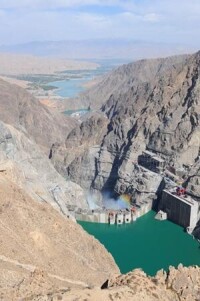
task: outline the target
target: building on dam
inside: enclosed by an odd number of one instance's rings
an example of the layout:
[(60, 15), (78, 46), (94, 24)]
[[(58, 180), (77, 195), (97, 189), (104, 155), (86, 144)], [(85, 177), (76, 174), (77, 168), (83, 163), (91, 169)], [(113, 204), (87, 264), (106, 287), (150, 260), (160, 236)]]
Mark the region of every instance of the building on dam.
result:
[(159, 210), (165, 211), (167, 215), (167, 219), (168, 219), (177, 224), (185, 228), (190, 233), (192, 232), (196, 225), (200, 217), (200, 209), (199, 202), (196, 201), (189, 196), (184, 194), (183, 195), (179, 193), (178, 194), (176, 190), (163, 190), (162, 195), (159, 206)]
[(166, 162), (159, 156), (155, 153), (151, 152), (147, 150), (146, 150), (141, 153), (143, 154), (138, 157), (138, 164), (152, 171), (157, 173), (161, 173), (164, 171)]

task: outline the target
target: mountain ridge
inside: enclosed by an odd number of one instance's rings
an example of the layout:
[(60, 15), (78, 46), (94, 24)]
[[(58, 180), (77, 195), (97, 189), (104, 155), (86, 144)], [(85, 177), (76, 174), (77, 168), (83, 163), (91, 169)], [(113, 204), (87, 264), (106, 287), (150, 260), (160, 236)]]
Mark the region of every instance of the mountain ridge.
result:
[(108, 59), (112, 58), (121, 59), (128, 59), (137, 60), (142, 58), (146, 58), (171, 55), (192, 52), (196, 51), (196, 47), (188, 46), (187, 43), (185, 45), (175, 44), (159, 43), (152, 41), (143, 41), (127, 39), (100, 39), (78, 40), (49, 41), (41, 42), (38, 41), (15, 45), (0, 45), (0, 52), (21, 53), (26, 54), (30, 54), (42, 56), (58, 56), (73, 59), (92, 59), (90, 58), (99, 59)]
[[(76, 160), (76, 150), (74, 150), (74, 160), (68, 162), (65, 155), (68, 149), (68, 141), (70, 141), (70, 133), (61, 149), (65, 159), (65, 164), (56, 159), (58, 150), (54, 149), (54, 163), (56, 167), (63, 165), (64, 174), (80, 185), (80, 179), (84, 177), (81, 172), (81, 163), (90, 172), (85, 180), (84, 188), (94, 190), (99, 196), (99, 192), (108, 191), (120, 193), (129, 193), (135, 198), (145, 198), (152, 195), (156, 194), (163, 178), (156, 173), (152, 179), (152, 173), (142, 171), (138, 173), (137, 159), (146, 148), (162, 155), (168, 167), (184, 170), (183, 178), (189, 192), (196, 198), (200, 196), (198, 185), (199, 162), (198, 158), (199, 150), (198, 128), (199, 122), (199, 100), (198, 96), (200, 84), (200, 71), (199, 52), (191, 55), (177, 56), (162, 59), (144, 60), (122, 66), (105, 76), (100, 83), (84, 94), (84, 98), (90, 99), (91, 103), (96, 101), (97, 107), (101, 107), (102, 117), (106, 115), (108, 119), (107, 127), (98, 128), (102, 138), (98, 145), (94, 144), (82, 151), (82, 160)], [(197, 168), (197, 176), (190, 176), (194, 173), (192, 166)], [(76, 127), (82, 129), (87, 121), (83, 120), (82, 125)], [(82, 139), (75, 135), (74, 139)]]

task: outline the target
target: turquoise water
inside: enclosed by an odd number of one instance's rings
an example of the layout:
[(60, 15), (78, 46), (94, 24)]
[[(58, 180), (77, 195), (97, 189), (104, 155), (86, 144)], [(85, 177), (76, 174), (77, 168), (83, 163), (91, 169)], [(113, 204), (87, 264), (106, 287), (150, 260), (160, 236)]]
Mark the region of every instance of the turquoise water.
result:
[(86, 231), (96, 237), (107, 249), (113, 256), (122, 273), (126, 273), (135, 268), (141, 268), (150, 275), (154, 275), (161, 268), (167, 270), (170, 265), (176, 266), (180, 263), (182, 263), (186, 266), (193, 265), (200, 265), (200, 244), (189, 235), (180, 227), (168, 221), (158, 221), (154, 219), (155, 213), (156, 212), (152, 211), (140, 218), (135, 223), (120, 226), (112, 225), (83, 222), (79, 222)]
[(92, 60), (96, 63), (100, 64), (100, 67), (95, 70), (70, 71), (62, 72), (64, 75), (68, 77), (68, 79), (67, 80), (55, 81), (48, 83), (48, 85), (54, 86), (58, 88), (58, 89), (54, 91), (55, 94), (62, 97), (70, 98), (74, 98), (78, 96), (78, 94), (79, 94), (85, 90), (84, 85), (87, 82), (110, 71), (114, 68), (118, 66), (123, 63), (128, 63), (121, 60), (104, 60), (98, 61)]
[(72, 114), (76, 113), (80, 113), (85, 114), (83, 113), (87, 113), (91, 110), (85, 109), (79, 109), (77, 110), (69, 110), (62, 112), (65, 114), (70, 116)]
[(55, 94), (56, 94), (62, 97), (74, 98), (75, 97), (84, 90), (83, 84), (90, 80), (88, 79), (90, 78), (82, 78), (78, 79), (74, 79), (59, 81), (57, 81), (49, 83), (49, 84), (54, 86), (58, 88), (58, 90), (55, 90)]

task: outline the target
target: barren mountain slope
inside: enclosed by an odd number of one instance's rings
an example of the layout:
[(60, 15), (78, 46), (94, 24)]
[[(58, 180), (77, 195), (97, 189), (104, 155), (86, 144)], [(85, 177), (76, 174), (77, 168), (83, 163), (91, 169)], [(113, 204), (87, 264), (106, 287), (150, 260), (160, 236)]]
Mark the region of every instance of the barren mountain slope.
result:
[(63, 114), (57, 113), (55, 111), (50, 111), (37, 100), (27, 92), (23, 89), (15, 85), (6, 82), (0, 79), (0, 119), (4, 122), (12, 125), (21, 131), (23, 131), (29, 137), (33, 138), (40, 145), (44, 147), (49, 149), (52, 144), (58, 141), (62, 141), (67, 134), (75, 125), (75, 121), (69, 117), (68, 117)]
[[(99, 134), (102, 138), (97, 145), (96, 140), (90, 137), (90, 141), (95, 141), (82, 151), (82, 156), (80, 156), (80, 147), (72, 148), (70, 142), (73, 135), (73, 140), (81, 139), (79, 130), (69, 135), (64, 145), (59, 148), (54, 148), (54, 166), (63, 166), (62, 171), (77, 183), (81, 184), (82, 172), (82, 165), (88, 173), (83, 186), (97, 191), (108, 190), (145, 197), (153, 196), (157, 191), (162, 180), (160, 176), (140, 168), (137, 164), (138, 157), (146, 147), (160, 154), (166, 161), (169, 169), (172, 165), (175, 170), (184, 170), (184, 178), (189, 191), (196, 197), (200, 197), (200, 190), (198, 186), (199, 172), (199, 149), (200, 145), (199, 132), (200, 100), (199, 96), (200, 88), (200, 52), (193, 55), (154, 60), (147, 60), (141, 61), (121, 67), (106, 77), (103, 82), (91, 90), (89, 97), (98, 104), (105, 102), (102, 108), (103, 113), (109, 120), (107, 127), (99, 127)], [(75, 158), (69, 162), (65, 154), (63, 161), (56, 160), (61, 149), (63, 154), (68, 153), (69, 149), (69, 143)], [(88, 121), (83, 121), (79, 128), (87, 130), (84, 124)], [(87, 134), (82, 132), (83, 137)]]
[(103, 77), (103, 79), (90, 89), (82, 93), (79, 98), (82, 103), (89, 105), (93, 108), (99, 108), (112, 96), (116, 97), (123, 94), (129, 90), (132, 86), (136, 86), (142, 83), (146, 83), (151, 81), (155, 78), (165, 75), (167, 77), (172, 72), (175, 65), (180, 70), (187, 61), (189, 57), (188, 55), (182, 55), (178, 56), (174, 56), (166, 58), (143, 60), (141, 60), (127, 65), (123, 65)]
[[(5, 171), (0, 173), (0, 259), (1, 272), (0, 291), (4, 286), (11, 289), (18, 283), (23, 283), (23, 274), (35, 270), (35, 267), (46, 272), (52, 278), (63, 281), (67, 285), (78, 284), (76, 286), (99, 285), (103, 282), (113, 273), (118, 273), (119, 271), (111, 256), (97, 240), (90, 236), (77, 224), (61, 215), (46, 203), (40, 204), (32, 199), (21, 189), (9, 180), (10, 174)], [(21, 276), (20, 274), (19, 267), (21, 267)], [(8, 298), (2, 300), (12, 300)]]

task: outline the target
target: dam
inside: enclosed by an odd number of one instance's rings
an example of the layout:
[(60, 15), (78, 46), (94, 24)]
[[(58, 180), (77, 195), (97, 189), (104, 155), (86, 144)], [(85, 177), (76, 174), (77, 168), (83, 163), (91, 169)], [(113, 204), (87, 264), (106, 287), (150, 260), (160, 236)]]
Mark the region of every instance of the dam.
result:
[(159, 204), (159, 210), (163, 211), (167, 214), (167, 218), (177, 224), (185, 228), (190, 233), (193, 231), (200, 217), (200, 209), (199, 202), (196, 201), (186, 194), (181, 195), (183, 194), (177, 193), (176, 189), (172, 189), (168, 191), (167, 190), (163, 190), (162, 195), (162, 197)]
[(116, 224), (118, 225), (127, 224), (136, 221), (136, 219), (144, 215), (150, 211), (152, 207), (152, 201), (141, 201), (135, 205), (130, 205), (130, 208), (118, 209), (119, 210), (113, 209), (100, 208), (91, 210), (87, 209), (82, 209), (72, 205), (68, 205), (68, 209), (70, 214), (78, 221), (81, 221), (97, 223), (106, 223), (112, 225)]
[(109, 209), (104, 207), (92, 210), (79, 208), (69, 205), (68, 209), (71, 215), (78, 221), (98, 223), (102, 224), (119, 225), (132, 223), (152, 210), (154, 201), (158, 202), (158, 209), (160, 216), (155, 217), (159, 220), (167, 219), (184, 228), (191, 235), (200, 219), (200, 203), (189, 196), (185, 188), (176, 183), (181, 182), (182, 170), (176, 176), (176, 172), (166, 164), (165, 160), (157, 154), (147, 150), (140, 155), (136, 164), (145, 170), (147, 169), (154, 173), (162, 174), (162, 178), (165, 183), (164, 187), (160, 192), (160, 198), (156, 195), (151, 199), (141, 200), (141, 198), (135, 199), (130, 195), (124, 195), (129, 202), (127, 207), (119, 209)]

